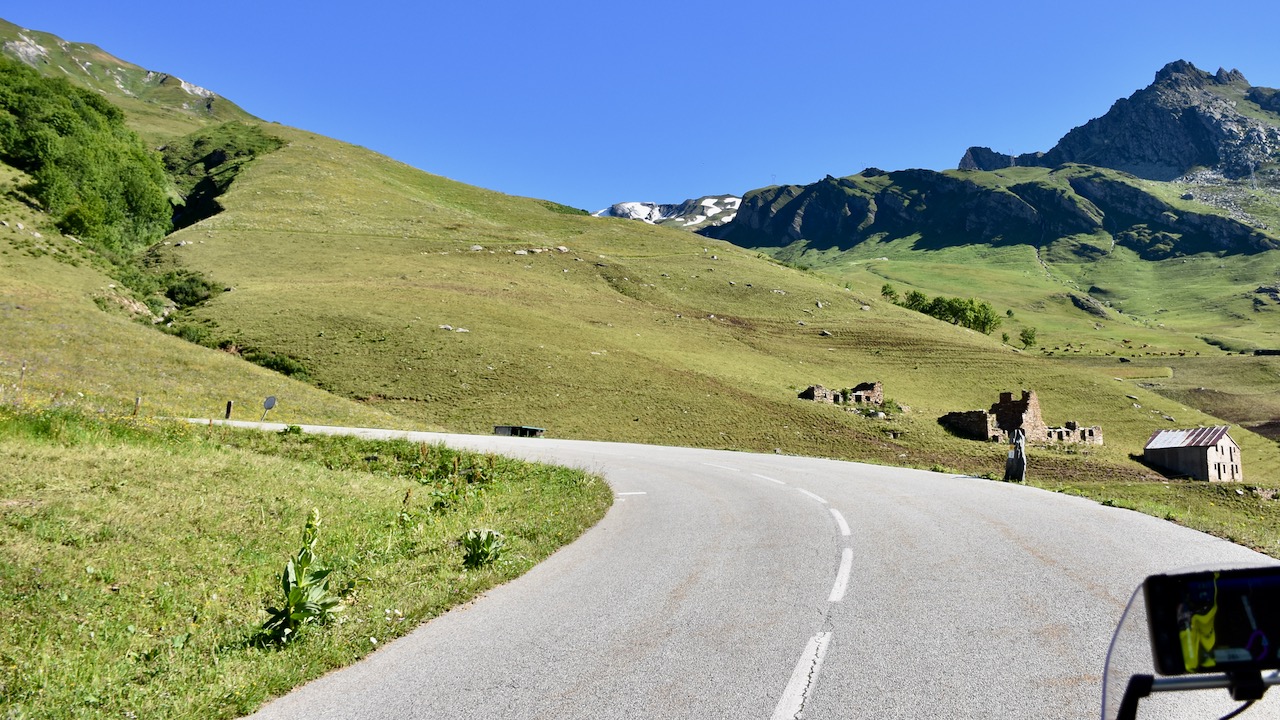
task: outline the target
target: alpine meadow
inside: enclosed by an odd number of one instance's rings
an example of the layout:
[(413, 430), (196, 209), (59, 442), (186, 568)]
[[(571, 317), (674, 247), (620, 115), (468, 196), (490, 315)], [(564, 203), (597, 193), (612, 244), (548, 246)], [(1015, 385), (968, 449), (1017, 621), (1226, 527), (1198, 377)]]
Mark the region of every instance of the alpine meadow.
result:
[[(1009, 446), (959, 437), (938, 421), (949, 412), (987, 410), (1003, 392), (1035, 391), (1048, 424), (1101, 426), (1106, 444), (1047, 443), (1029, 447), (1029, 483), (1144, 512), (1280, 556), (1280, 351), (1280, 185), (1271, 159), (1238, 176), (1201, 167), (1157, 180), (1060, 150), (1041, 165), (971, 150), (962, 170), (862, 173), (746, 192), (734, 221), (685, 231), (453, 182), (352, 144), (255, 118), (219, 95), (78, 44), (0, 21), (0, 454), (0, 707), (11, 716), (95, 716), (236, 717), (525, 571), (600, 520), (612, 502), (609, 487), (589, 470), (550, 467), (420, 444), (311, 437), (295, 426), (313, 424), (490, 434), (496, 425), (534, 425), (553, 437), (818, 456), (1000, 479)], [(1155, 430), (1225, 424), (1243, 452), (1245, 482), (1220, 484), (1166, 476), (1140, 459)], [(1180, 66), (1162, 74), (1239, 98), (1261, 122), (1279, 121), (1272, 94), (1251, 92), (1241, 78), (1195, 74)], [(886, 400), (874, 409), (798, 398), (811, 385), (835, 389), (880, 381)], [(334, 616), (269, 624), (308, 576)], [(237, 431), (185, 419), (260, 419), (268, 396), (283, 433)]]

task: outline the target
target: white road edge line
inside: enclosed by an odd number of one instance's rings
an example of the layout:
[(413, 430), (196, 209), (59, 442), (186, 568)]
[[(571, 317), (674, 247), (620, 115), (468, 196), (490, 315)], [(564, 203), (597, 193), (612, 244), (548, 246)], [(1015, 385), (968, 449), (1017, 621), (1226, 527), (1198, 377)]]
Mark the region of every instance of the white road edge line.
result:
[(847, 588), (852, 566), (853, 552), (851, 548), (845, 548), (842, 553), (841, 562), (837, 577), (829, 598), (829, 602), (841, 602), (845, 595)]
[(615, 494), (618, 496), (626, 496), (647, 495), (647, 492), (641, 491), (637, 491), (633, 492), (621, 492)]
[(832, 638), (832, 632), (820, 632), (809, 641), (772, 716), (772, 720), (795, 720), (801, 717), (811, 689), (815, 684), (829, 644)]
[(842, 536), (850, 536), (851, 533), (850, 528), (842, 514), (836, 508), (830, 508), (830, 512), (834, 517), (840, 530)]
[(811, 492), (801, 488), (797, 488), (798, 491), (823, 504), (827, 504), (827, 501), (821, 497)]
[(703, 462), (702, 465), (716, 468), (728, 471), (737, 472), (741, 472), (741, 470), (737, 468), (720, 465), (712, 463), (707, 463)]
[(785, 485), (786, 483), (780, 480), (775, 479), (767, 476), (755, 473), (752, 473), (753, 476), (762, 479), (781, 485)]

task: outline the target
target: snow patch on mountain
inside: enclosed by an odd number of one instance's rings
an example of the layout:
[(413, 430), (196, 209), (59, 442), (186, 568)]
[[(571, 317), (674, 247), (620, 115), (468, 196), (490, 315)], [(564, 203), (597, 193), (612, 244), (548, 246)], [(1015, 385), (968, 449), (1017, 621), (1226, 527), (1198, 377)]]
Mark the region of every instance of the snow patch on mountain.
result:
[(211, 91), (199, 86), (189, 83), (178, 78), (181, 88), (189, 94), (196, 96), (208, 98), (215, 97), (215, 94)]
[(48, 50), (25, 34), (19, 34), (19, 40), (4, 43), (4, 51), (16, 56), (24, 62), (30, 65), (35, 65), (38, 60), (48, 57)]
[(651, 202), (621, 202), (592, 214), (597, 217), (618, 217), (635, 220), (657, 225), (664, 225), (692, 230), (725, 224), (734, 218), (741, 203), (741, 197), (729, 195), (719, 195), (688, 200), (677, 204), (663, 204)]

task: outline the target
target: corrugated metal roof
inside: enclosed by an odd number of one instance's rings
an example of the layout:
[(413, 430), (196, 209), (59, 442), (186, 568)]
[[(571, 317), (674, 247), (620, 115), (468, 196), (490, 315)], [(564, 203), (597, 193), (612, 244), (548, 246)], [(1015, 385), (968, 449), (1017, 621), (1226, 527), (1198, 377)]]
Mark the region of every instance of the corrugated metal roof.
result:
[(1155, 431), (1143, 449), (1163, 449), (1183, 447), (1210, 447), (1216, 445), (1228, 432), (1230, 426), (1214, 426), (1191, 429), (1176, 429)]

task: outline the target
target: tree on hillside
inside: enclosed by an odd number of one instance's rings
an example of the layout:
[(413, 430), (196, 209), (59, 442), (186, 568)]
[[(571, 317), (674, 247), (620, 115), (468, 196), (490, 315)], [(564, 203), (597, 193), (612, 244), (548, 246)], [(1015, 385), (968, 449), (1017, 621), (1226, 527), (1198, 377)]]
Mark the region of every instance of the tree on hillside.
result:
[(892, 284), (886, 283), (881, 287), (881, 296), (896, 304), (899, 298), (897, 291)]
[(983, 302), (979, 302), (974, 306), (971, 328), (983, 333), (989, 335), (1001, 326), (1002, 320), (989, 303)]
[(920, 312), (924, 312), (929, 303), (929, 299), (924, 293), (913, 290), (906, 295), (901, 304), (902, 307)]
[(1019, 339), (1022, 344), (1024, 349), (1028, 349), (1036, 343), (1037, 337), (1037, 332), (1035, 327), (1025, 327), (1020, 332)]

